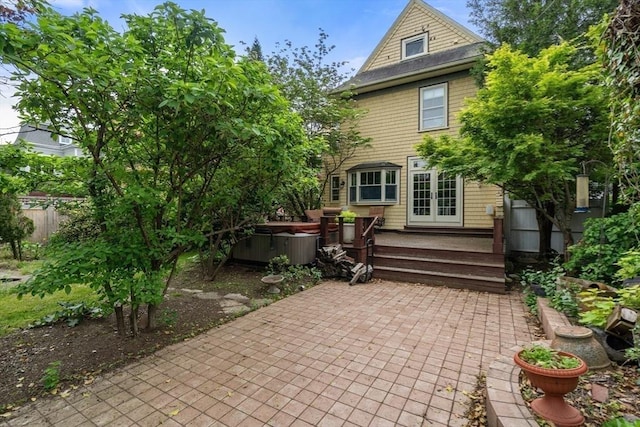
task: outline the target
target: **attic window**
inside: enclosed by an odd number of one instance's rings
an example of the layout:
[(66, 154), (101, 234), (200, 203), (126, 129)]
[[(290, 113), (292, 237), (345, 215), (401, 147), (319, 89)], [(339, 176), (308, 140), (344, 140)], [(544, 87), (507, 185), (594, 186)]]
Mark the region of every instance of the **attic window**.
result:
[(64, 145), (70, 145), (72, 142), (71, 138), (67, 136), (60, 135), (59, 134), (58, 139), (59, 144)]
[(424, 33), (422, 34), (408, 38), (402, 40), (402, 59), (407, 59), (422, 55), (428, 52), (428, 33)]

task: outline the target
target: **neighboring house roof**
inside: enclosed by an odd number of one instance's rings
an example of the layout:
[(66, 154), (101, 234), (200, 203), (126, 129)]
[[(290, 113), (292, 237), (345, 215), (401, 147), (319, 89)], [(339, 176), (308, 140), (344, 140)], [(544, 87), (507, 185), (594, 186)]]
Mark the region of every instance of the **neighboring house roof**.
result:
[(464, 45), (459, 47), (422, 56), (395, 64), (359, 73), (340, 87), (339, 90), (354, 89), (359, 93), (363, 93), (388, 87), (411, 82), (435, 76), (468, 69), (482, 56), (484, 43), (480, 42), (469, 45)]
[(15, 142), (22, 140), (30, 144), (35, 152), (47, 155), (53, 155), (63, 157), (79, 157), (83, 155), (81, 149), (76, 145), (72, 143), (61, 143), (58, 137), (53, 138), (54, 132), (45, 125), (40, 125), (36, 126), (27, 124), (21, 126)]

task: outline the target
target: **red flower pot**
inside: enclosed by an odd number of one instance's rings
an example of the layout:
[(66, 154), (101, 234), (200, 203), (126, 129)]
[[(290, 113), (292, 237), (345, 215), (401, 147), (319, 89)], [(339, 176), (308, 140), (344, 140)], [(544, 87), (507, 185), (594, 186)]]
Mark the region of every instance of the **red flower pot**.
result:
[(520, 351), (514, 355), (514, 361), (525, 373), (533, 386), (539, 388), (544, 391), (544, 396), (533, 401), (530, 406), (534, 412), (546, 420), (552, 422), (558, 427), (574, 427), (581, 426), (584, 422), (584, 418), (579, 410), (566, 403), (563, 396), (577, 388), (579, 376), (587, 372), (588, 368), (585, 362), (577, 356), (570, 353), (559, 351), (559, 355), (577, 358), (581, 363), (578, 367), (569, 369), (555, 369), (543, 368), (529, 363), (520, 358)]

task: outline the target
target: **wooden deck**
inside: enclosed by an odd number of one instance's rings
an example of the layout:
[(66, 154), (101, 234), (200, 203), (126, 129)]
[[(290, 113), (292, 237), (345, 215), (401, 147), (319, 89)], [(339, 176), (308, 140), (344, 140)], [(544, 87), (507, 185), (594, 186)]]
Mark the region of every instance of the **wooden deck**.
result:
[(401, 246), (415, 248), (438, 249), (487, 253), (492, 253), (492, 239), (479, 237), (453, 236), (447, 236), (428, 234), (393, 232), (380, 232), (375, 235), (375, 241), (376, 245), (392, 246)]
[(493, 251), (493, 239), (484, 237), (456, 236), (397, 232), (383, 232), (375, 235), (375, 241), (372, 260), (374, 278), (412, 282), (497, 293), (505, 293), (505, 272), (504, 255)]
[[(488, 229), (478, 237), (478, 230), (469, 230), (470, 234), (465, 234), (466, 229), (456, 229), (454, 233), (449, 230), (437, 230), (429, 229), (391, 232), (387, 231), (375, 232), (375, 220), (370, 217), (356, 217), (355, 226), (355, 238), (352, 244), (344, 244), (342, 223), (339, 224), (337, 240), (356, 262), (372, 265), (374, 278), (412, 282), (497, 293), (505, 293), (505, 265), (502, 247), (502, 223), (494, 224), (494, 230)], [(321, 244), (333, 243), (328, 231), (328, 219), (324, 216), (321, 220)]]

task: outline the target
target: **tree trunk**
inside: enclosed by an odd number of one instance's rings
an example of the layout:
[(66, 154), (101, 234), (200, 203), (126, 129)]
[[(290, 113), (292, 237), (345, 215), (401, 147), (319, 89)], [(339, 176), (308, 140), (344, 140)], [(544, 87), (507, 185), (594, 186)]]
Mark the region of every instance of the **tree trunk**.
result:
[(118, 334), (122, 337), (126, 336), (125, 335), (125, 326), (124, 313), (122, 305), (118, 305), (114, 307), (114, 311), (116, 318), (116, 322)]
[(571, 228), (567, 228), (562, 230), (563, 236), (563, 241), (564, 247), (563, 245), (564, 255), (564, 262), (568, 262), (570, 258), (570, 254), (568, 250), (568, 248), (574, 244), (574, 241)]
[(10, 244), (12, 252), (13, 258), (13, 259), (21, 261), (18, 251), (18, 249), (14, 240), (10, 240)]
[(139, 333), (138, 324), (138, 306), (131, 306), (131, 310), (129, 318), (130, 323), (130, 327), (133, 337), (138, 337)]
[(157, 321), (156, 317), (157, 311), (157, 305), (153, 304), (148, 304), (147, 309), (147, 322), (146, 329), (148, 330), (152, 330), (156, 328), (157, 326)]
[[(551, 237), (552, 239), (553, 222), (542, 212), (536, 210), (536, 216), (539, 232), (539, 250), (538, 257), (541, 259), (547, 259), (552, 256)], [(543, 207), (549, 216), (554, 217), (555, 211), (553, 204), (545, 204)]]

